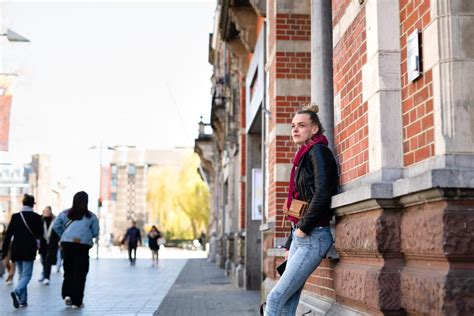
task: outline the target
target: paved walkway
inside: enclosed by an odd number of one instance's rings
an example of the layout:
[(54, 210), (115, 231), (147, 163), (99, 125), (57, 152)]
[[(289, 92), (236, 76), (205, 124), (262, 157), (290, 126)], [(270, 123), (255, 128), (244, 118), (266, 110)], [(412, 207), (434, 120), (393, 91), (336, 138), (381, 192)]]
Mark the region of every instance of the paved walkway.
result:
[(90, 270), (87, 278), (84, 302), (85, 307), (77, 310), (66, 307), (61, 298), (62, 275), (52, 272), (50, 285), (46, 286), (38, 282), (42, 270), (38, 260), (35, 263), (33, 277), (28, 287), (28, 308), (14, 310), (9, 294), (15, 286), (6, 286), (0, 277), (0, 315), (40, 315), (44, 316), (55, 315), (152, 315), (157, 309), (190, 257), (204, 257), (206, 253), (199, 251), (185, 251), (173, 249), (166, 249), (160, 250), (160, 262), (158, 267), (151, 267), (151, 261), (145, 257), (149, 257), (149, 252), (145, 247), (139, 250), (136, 266), (130, 267), (125, 258), (126, 254), (116, 249), (109, 251), (101, 249), (101, 258), (106, 257), (110, 258), (95, 260), (95, 253), (91, 249)]
[(207, 259), (190, 259), (185, 266), (171, 289), (164, 299), (155, 315), (164, 316), (206, 316), (223, 315), (230, 316), (259, 315), (259, 291), (245, 291), (235, 287), (224, 274), (223, 270), (217, 268), (215, 264), (207, 262)]

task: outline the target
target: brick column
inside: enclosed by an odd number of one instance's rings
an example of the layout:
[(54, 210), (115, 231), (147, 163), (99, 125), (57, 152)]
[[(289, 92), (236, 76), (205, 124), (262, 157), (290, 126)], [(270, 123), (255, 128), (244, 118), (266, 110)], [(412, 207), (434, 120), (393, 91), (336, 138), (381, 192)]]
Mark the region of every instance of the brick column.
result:
[[(335, 94), (336, 146), (341, 168), (342, 193), (332, 198), (338, 217), (336, 232), (336, 246), (341, 258), (336, 266), (334, 283), (336, 300), (334, 306), (354, 308), (372, 314), (384, 313), (397, 314), (456, 315), (473, 313), (469, 297), (474, 282), (473, 255), (474, 233), (468, 228), (474, 217), (472, 213), (474, 190), (474, 149), (472, 124), (474, 95), (472, 83), (474, 48), (467, 39), (474, 28), (474, 7), (461, 0), (401, 0), (397, 2), (380, 0), (350, 1), (333, 1)], [(420, 77), (413, 81), (408, 81), (407, 38), (416, 29), (420, 32), (422, 72)]]
[[(445, 154), (467, 154), (472, 155), (474, 151), (474, 91), (473, 87), (474, 77), (474, 46), (472, 42), (474, 25), (474, 5), (472, 1), (454, 0), (431, 0), (418, 4), (417, 24), (422, 26), (424, 66), (425, 70), (429, 75), (425, 77), (425, 81), (432, 81), (433, 89), (426, 91), (432, 98), (431, 102), (425, 104), (425, 111), (421, 110), (422, 128), (435, 124), (434, 135), (432, 129), (426, 136), (426, 142), (435, 139), (434, 153), (438, 155)], [(417, 2), (412, 5), (410, 1), (407, 5), (407, 13)], [(430, 147), (430, 155), (434, 148)]]
[(268, 124), (266, 144), (268, 161), (268, 180), (267, 185), (268, 217), (267, 221), (271, 230), (264, 232), (263, 248), (267, 256), (264, 260), (263, 268), (266, 276), (274, 279), (274, 270), (277, 262), (276, 257), (268, 250), (283, 245), (289, 232), (289, 226), (283, 227), (284, 222), (282, 208), (287, 192), (288, 182), (293, 158), (297, 149), (292, 142), (290, 134), (291, 130), (290, 125), (294, 113), (302, 104), (310, 101), (311, 43), (311, 30), (310, 1), (270, 0), (267, 4), (268, 37), (267, 42), (268, 100), (268, 107), (271, 113)]
[[(471, 1), (449, 0), (412, 1), (400, 1), (400, 11), (402, 30), (401, 44), (405, 45), (407, 35), (416, 28), (421, 32), (423, 75), (414, 82), (407, 82), (404, 75), (404, 160), (409, 177), (394, 185), (394, 195), (403, 195), (400, 200), (405, 209), (401, 224), (401, 248), (405, 258), (405, 265), (401, 273), (402, 305), (409, 314), (450, 315), (467, 315), (473, 313), (472, 292), (474, 285), (474, 233), (471, 227), (474, 222), (473, 204), (474, 194), (474, 103), (474, 46), (472, 42), (474, 26), (474, 6)], [(406, 68), (406, 51), (403, 50), (402, 73)]]
[(400, 58), (398, 5), (390, 1), (366, 0), (362, 5), (357, 1), (333, 1), (335, 124), (335, 142), (340, 164), (341, 182), (344, 193), (332, 200), (337, 209), (336, 244), (340, 259), (335, 268), (334, 285), (336, 302), (345, 308), (350, 307), (374, 314), (379, 313), (401, 313), (400, 290), (400, 274), (403, 258), (400, 249), (400, 216), (396, 202), (390, 199), (390, 185), (386, 183), (400, 177), (402, 156), (400, 89)]

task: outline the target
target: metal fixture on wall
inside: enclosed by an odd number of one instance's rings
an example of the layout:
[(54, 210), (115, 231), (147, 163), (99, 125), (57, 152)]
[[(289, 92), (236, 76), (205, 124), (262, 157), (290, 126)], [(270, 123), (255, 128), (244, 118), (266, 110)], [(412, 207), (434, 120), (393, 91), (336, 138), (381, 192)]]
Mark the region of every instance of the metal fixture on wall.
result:
[(7, 40), (11, 42), (30, 42), (28, 39), (9, 29), (7, 29), (6, 33), (4, 33), (0, 34), (0, 36), (6, 36)]

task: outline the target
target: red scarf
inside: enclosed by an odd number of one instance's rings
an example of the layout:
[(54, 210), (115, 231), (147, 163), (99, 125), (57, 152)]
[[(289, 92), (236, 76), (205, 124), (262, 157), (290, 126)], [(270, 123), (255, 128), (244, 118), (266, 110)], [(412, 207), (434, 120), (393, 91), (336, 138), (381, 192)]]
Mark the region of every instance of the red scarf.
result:
[[(288, 189), (288, 193), (287, 206), (289, 208), (291, 204), (292, 199), (298, 197), (296, 190), (295, 180), (295, 176), (296, 170), (300, 161), (305, 154), (310, 151), (312, 147), (316, 144), (321, 144), (328, 145), (328, 140), (324, 135), (320, 134), (321, 135), (313, 135), (311, 139), (308, 143), (301, 145), (299, 149), (294, 158), (290, 178)], [(292, 220), (292, 218), (289, 219)]]

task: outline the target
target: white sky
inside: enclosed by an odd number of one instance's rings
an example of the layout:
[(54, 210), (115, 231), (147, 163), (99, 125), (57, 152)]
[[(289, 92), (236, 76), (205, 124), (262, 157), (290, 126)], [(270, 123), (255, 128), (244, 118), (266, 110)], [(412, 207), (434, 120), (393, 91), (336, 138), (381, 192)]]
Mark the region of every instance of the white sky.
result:
[(210, 111), (210, 85), (211, 67), (208, 63), (208, 35), (212, 32), (215, 1), (104, 1), (88, 1), (76, 2), (63, 0), (47, 2), (37, 1), (4, 1), (4, 25), (30, 40), (30, 44), (17, 44), (3, 59), (4, 64), (16, 67), (13, 71), (19, 74), (13, 100), (10, 127), (10, 156), (16, 161), (28, 161), (33, 153), (48, 153), (52, 155), (54, 171), (58, 178), (72, 178), (78, 187), (98, 183), (98, 155), (88, 148), (101, 142), (108, 145), (127, 144), (150, 148), (172, 148), (176, 146), (193, 146), (197, 133), (197, 124), (202, 114), (207, 122)]

